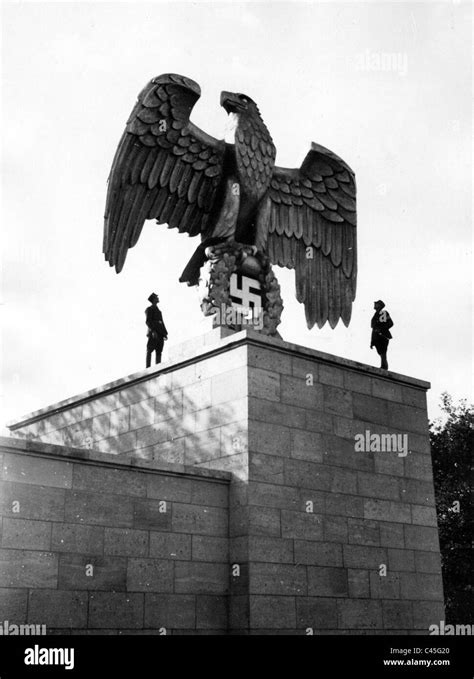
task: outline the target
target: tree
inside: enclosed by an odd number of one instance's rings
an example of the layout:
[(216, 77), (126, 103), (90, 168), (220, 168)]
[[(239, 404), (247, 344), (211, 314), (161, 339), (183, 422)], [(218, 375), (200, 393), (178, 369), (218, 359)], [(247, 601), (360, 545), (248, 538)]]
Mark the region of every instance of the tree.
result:
[(473, 521), (471, 501), (474, 439), (474, 408), (463, 399), (455, 406), (450, 395), (444, 392), (441, 397), (442, 409), (445, 417), (430, 423), (430, 434), (436, 503), (439, 529), (443, 579), (446, 609), (446, 621), (451, 624), (474, 624), (473, 587), (473, 561), (472, 557)]

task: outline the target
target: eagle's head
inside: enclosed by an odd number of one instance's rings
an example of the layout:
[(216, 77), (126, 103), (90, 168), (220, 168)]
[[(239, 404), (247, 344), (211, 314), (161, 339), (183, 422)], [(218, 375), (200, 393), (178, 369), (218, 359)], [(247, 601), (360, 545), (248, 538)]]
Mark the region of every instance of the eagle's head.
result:
[(220, 104), (225, 109), (228, 114), (234, 113), (237, 114), (243, 114), (246, 112), (251, 112), (258, 111), (256, 104), (251, 98), (244, 94), (224, 91), (221, 93)]
[(220, 104), (228, 114), (228, 123), (226, 127), (225, 140), (229, 143), (234, 143), (234, 137), (238, 127), (240, 130), (251, 129), (259, 136), (269, 137), (268, 131), (264, 124), (259, 110), (256, 103), (247, 95), (240, 93), (234, 93), (226, 91), (221, 91)]

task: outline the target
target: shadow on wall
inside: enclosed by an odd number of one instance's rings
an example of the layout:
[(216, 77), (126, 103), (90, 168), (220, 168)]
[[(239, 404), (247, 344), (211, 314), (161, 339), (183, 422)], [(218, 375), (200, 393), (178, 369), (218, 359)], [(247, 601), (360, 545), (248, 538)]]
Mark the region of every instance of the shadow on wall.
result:
[(176, 374), (167, 373), (157, 374), (146, 380), (97, 397), (12, 431), (14, 437), (72, 447), (92, 449), (128, 460), (132, 458), (173, 464), (199, 466), (224, 470), (232, 470), (238, 477), (244, 470), (248, 446), (247, 425), (247, 398), (231, 398), (238, 393), (230, 381), (226, 386), (224, 373), (224, 395), (211, 407), (211, 379), (201, 379), (194, 374), (185, 374), (186, 368), (181, 371), (183, 384), (179, 384)]

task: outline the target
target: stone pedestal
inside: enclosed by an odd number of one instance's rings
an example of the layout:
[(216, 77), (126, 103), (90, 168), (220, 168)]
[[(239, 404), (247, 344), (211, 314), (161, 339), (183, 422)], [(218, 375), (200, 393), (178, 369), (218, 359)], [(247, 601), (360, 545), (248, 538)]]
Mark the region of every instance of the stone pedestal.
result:
[(228, 535), (230, 544), (228, 603), (228, 631), (250, 633), (427, 633), (429, 625), (444, 619), (442, 583), (426, 407), (428, 383), (246, 331), (227, 336), (220, 328), (176, 351), (174, 359), (37, 412), (9, 426), (14, 437), (90, 449), (110, 455), (110, 464), (172, 464), (175, 473), (193, 468), (230, 472)]

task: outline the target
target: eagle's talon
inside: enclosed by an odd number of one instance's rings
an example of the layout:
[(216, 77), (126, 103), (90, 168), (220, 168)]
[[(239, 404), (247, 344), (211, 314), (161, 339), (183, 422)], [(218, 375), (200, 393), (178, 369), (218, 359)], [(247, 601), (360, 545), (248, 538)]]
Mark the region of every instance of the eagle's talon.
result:
[[(250, 245), (246, 244), (240, 247), (242, 247), (241, 259), (242, 257), (242, 261), (250, 255), (254, 256), (255, 257), (258, 251), (258, 248), (254, 245)], [(250, 252), (247, 251), (250, 250)]]

